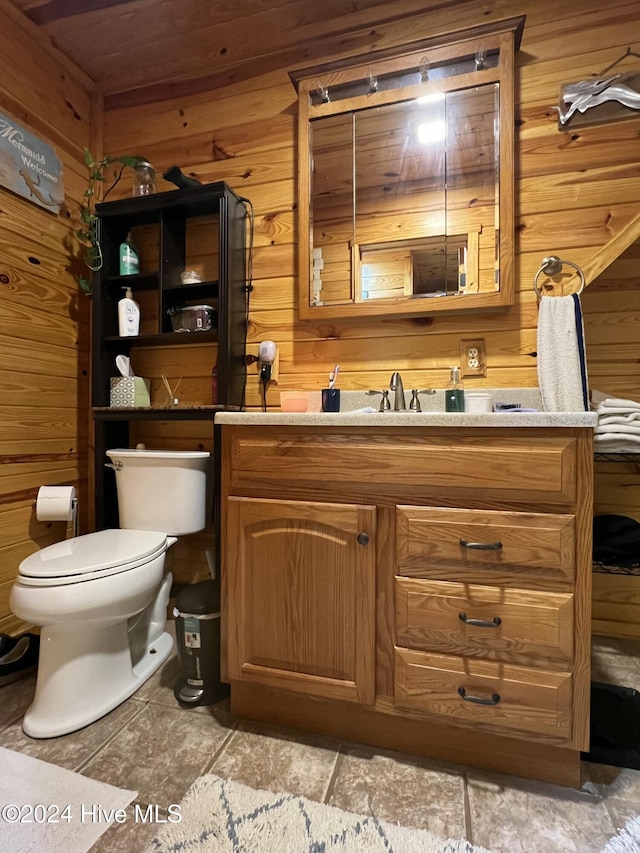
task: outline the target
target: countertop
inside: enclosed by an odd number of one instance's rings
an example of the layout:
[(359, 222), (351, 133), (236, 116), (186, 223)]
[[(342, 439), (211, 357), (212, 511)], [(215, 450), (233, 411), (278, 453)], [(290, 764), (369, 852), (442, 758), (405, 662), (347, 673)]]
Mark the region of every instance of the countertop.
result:
[[(429, 427), (595, 427), (598, 419), (596, 412), (526, 412), (448, 413), (444, 411), (444, 391), (438, 390), (434, 395), (421, 395), (422, 412), (400, 411), (362, 413), (356, 410), (366, 407), (378, 408), (380, 397), (372, 397), (365, 392), (357, 391), (341, 391), (341, 411), (337, 413), (322, 413), (318, 412), (292, 413), (279, 411), (219, 412), (215, 417), (216, 424), (270, 425), (278, 426), (363, 427)], [(524, 407), (542, 409), (540, 393), (538, 388), (499, 388), (495, 389), (482, 389), (490, 392), (494, 402), (518, 403)], [(411, 395), (405, 391), (407, 405)]]
[(215, 424), (345, 427), (429, 427), (593, 427), (597, 425), (597, 414), (592, 412), (479, 413), (413, 412), (378, 412), (366, 414), (354, 412), (325, 413), (241, 412), (221, 412), (215, 416)]

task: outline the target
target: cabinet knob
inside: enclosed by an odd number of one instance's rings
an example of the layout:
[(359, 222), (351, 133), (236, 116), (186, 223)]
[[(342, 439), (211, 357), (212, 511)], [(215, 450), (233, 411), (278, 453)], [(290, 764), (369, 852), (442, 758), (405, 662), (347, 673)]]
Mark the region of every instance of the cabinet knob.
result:
[(362, 532), (357, 535), (357, 541), (360, 545), (364, 545), (368, 544), (369, 540), (369, 538), (368, 534)]

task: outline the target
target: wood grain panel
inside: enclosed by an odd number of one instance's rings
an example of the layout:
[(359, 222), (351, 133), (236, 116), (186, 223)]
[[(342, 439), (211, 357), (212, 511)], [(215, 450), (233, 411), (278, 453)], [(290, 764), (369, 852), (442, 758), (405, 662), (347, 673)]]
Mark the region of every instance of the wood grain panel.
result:
[[(20, 562), (39, 549), (63, 539), (69, 534), (67, 522), (46, 522), (38, 521), (35, 516), (35, 500), (12, 502), (7, 509), (3, 504), (0, 514), (0, 541), (12, 543), (0, 548), (0, 583), (12, 583), (15, 578)], [(27, 538), (19, 541), (16, 537), (16, 531), (22, 531)]]
[[(374, 561), (375, 511), (374, 507), (256, 500), (229, 497), (223, 507), (224, 521), (223, 543), (226, 571), (223, 577), (223, 628), (228, 639), (226, 675), (232, 681), (244, 680), (371, 705), (374, 698), (374, 609), (375, 565)], [(356, 534), (367, 531), (372, 541), (366, 547), (357, 543)]]
[[(640, 368), (638, 360), (638, 324), (640, 320), (640, 297), (639, 280), (640, 240), (632, 245), (599, 276), (587, 292), (584, 301), (585, 340), (587, 345), (589, 374), (592, 387), (614, 396), (640, 401)], [(599, 635), (627, 638), (640, 638), (640, 577), (595, 572), (593, 578), (593, 632)], [(594, 509), (595, 514), (611, 513), (640, 520), (640, 463), (631, 461), (622, 463), (595, 462)]]
[(358, 484), (368, 488), (404, 488), (408, 494), (419, 488), (425, 493), (464, 497), (479, 489), (486, 498), (507, 497), (514, 501), (533, 500), (543, 502), (571, 504), (575, 497), (575, 442), (571, 438), (557, 437), (541, 439), (532, 435), (519, 437), (516, 430), (507, 437), (504, 432), (487, 430), (482, 436), (457, 433), (450, 437), (446, 431), (417, 427), (403, 432), (400, 445), (393, 430), (382, 427), (364, 433), (326, 428), (307, 428), (303, 434), (294, 428), (280, 427), (273, 431), (263, 427), (258, 434), (251, 428), (238, 427), (234, 432), (232, 450), (234, 465), (232, 487), (234, 494), (257, 486), (276, 488), (283, 483), (321, 483), (327, 480), (347, 486)]
[[(457, 722), (487, 730), (528, 732), (532, 735), (556, 744), (561, 742), (580, 748), (581, 744), (573, 744), (571, 730), (571, 674), (523, 668), (396, 648), (396, 703), (398, 707), (419, 710)], [(458, 691), (462, 686), (467, 696), (487, 700), (487, 705), (463, 700)]]
[[(553, 249), (582, 263), (603, 245), (631, 210), (624, 198), (625, 188), (635, 198), (630, 141), (638, 122), (626, 122), (615, 129), (596, 126), (574, 134), (560, 133), (550, 105), (556, 102), (560, 83), (593, 67), (601, 59), (611, 62), (623, 41), (634, 8), (627, 1), (605, 11), (593, 1), (569, 14), (546, 3), (509, 5), (508, 14), (527, 14), (516, 89), (517, 112), (521, 120), (516, 148), (519, 176), (516, 196), (522, 216), (516, 245), (518, 304), (507, 312), (436, 318), (405, 337), (406, 329), (393, 320), (301, 323), (291, 311), (289, 290), (284, 298), (273, 282), (289, 272), (288, 281), (295, 282), (293, 236), (294, 186), (280, 180), (262, 180), (264, 159), (259, 152), (268, 150), (291, 153), (295, 149), (294, 94), (277, 68), (220, 89), (106, 113), (106, 131), (111, 147), (126, 151), (148, 143), (168, 165), (180, 144), (189, 159), (192, 144), (204, 154), (208, 146), (211, 167), (252, 171), (252, 175), (231, 181), (254, 200), (259, 211), (257, 246), (254, 258), (256, 284), (249, 330), (249, 340), (275, 339), (281, 348), (280, 380), (269, 392), (268, 405), (277, 406), (279, 388), (321, 388), (329, 365), (341, 362), (343, 388), (382, 387), (388, 383), (387, 371), (399, 367), (407, 384), (443, 386), (450, 365), (458, 360), (459, 339), (471, 332), (485, 337), (488, 371), (486, 379), (474, 381), (469, 387), (509, 384), (536, 385), (535, 365), (537, 306), (530, 284), (544, 254)], [(424, 8), (421, 14), (395, 24), (383, 37), (400, 41), (410, 27), (412, 38), (452, 26), (452, 13)], [(470, 4), (456, 4), (456, 27), (476, 23)], [(248, 406), (260, 406), (258, 383), (250, 379), (247, 397)], [(560, 175), (562, 187), (546, 186), (548, 174)], [(207, 162), (202, 155), (189, 160), (198, 169)], [(493, 15), (507, 14), (506, 4), (491, 10)], [(604, 205), (598, 195), (605, 183), (607, 197)], [(627, 392), (635, 380), (630, 374), (624, 385)], [(356, 348), (349, 341), (360, 338), (364, 346)], [(255, 111), (257, 93), (262, 103)], [(377, 347), (366, 346), (373, 337)]]
[(86, 530), (89, 499), (87, 487), (88, 427), (88, 380), (89, 300), (80, 294), (75, 274), (79, 271), (72, 220), (84, 187), (86, 171), (82, 158), (82, 145), (89, 145), (90, 81), (50, 47), (45, 36), (26, 19), (22, 20), (4, 0), (0, 5), (0, 99), (3, 109), (36, 135), (52, 144), (63, 165), (65, 205), (58, 216), (0, 187), (0, 295), (0, 354), (3, 366), (3, 392), (0, 412), (0, 551), (3, 566), (0, 572), (0, 624), (5, 632), (27, 628), (9, 612), (9, 593), (20, 561), (34, 551), (69, 535), (67, 524), (43, 524), (35, 519), (34, 500), (42, 484), (75, 484), (81, 504), (81, 524)]
[[(396, 629), (398, 646), (530, 666), (542, 666), (567, 670), (572, 661), (573, 641), (572, 595), (467, 583), (459, 583), (398, 578), (396, 582)], [(481, 626), (466, 622), (464, 618), (488, 623)]]
[(615, 574), (593, 573), (593, 631), (595, 635), (633, 639), (640, 639), (640, 577), (636, 576)]
[[(570, 582), (574, 579), (575, 557), (574, 517), (567, 515), (486, 512), (432, 507), (402, 507), (397, 508), (397, 574), (415, 577), (484, 580), (493, 583), (505, 581), (515, 583), (525, 577)], [(470, 542), (491, 549), (467, 548), (461, 542)]]
[[(212, 578), (211, 566), (215, 567), (215, 560), (213, 552), (214, 534), (213, 525), (209, 525), (206, 529), (195, 534), (179, 537), (178, 542), (167, 552), (169, 561), (167, 565), (173, 576), (175, 588), (179, 589), (184, 584), (190, 584)], [(171, 444), (169, 449), (176, 449), (179, 445)], [(158, 447), (157, 443), (152, 446)]]

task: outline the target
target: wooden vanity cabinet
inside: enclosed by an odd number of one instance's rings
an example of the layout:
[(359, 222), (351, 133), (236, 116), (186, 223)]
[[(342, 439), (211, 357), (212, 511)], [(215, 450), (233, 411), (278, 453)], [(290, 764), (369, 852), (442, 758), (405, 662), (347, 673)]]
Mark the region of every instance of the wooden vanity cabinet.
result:
[(359, 505), (254, 499), (233, 496), (226, 499), (227, 534), (224, 555), (227, 596), (226, 620), (229, 636), (227, 676), (230, 680), (248, 681), (310, 694), (369, 704), (374, 701), (375, 527), (375, 507)]
[(223, 676), (231, 682), (232, 707), (237, 713), (384, 746), (567, 784), (579, 784), (580, 751), (589, 749), (592, 461), (592, 430), (585, 428), (493, 428), (379, 427), (359, 429), (228, 424), (219, 427), (222, 467)]

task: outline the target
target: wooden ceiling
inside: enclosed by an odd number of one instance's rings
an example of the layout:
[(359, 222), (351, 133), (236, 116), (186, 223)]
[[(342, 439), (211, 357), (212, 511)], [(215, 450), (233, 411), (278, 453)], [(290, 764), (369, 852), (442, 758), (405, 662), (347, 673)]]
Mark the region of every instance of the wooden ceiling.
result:
[[(12, 4), (37, 24), (61, 52), (77, 64), (104, 92), (107, 107), (147, 102), (209, 89), (250, 78), (275, 69), (303, 64), (321, 57), (376, 49), (384, 39), (384, 24), (403, 16), (416, 14), (430, 6), (447, 6), (456, 4), (423, 0), (286, 0), (11, 0)], [(374, 24), (383, 28), (372, 30)]]

